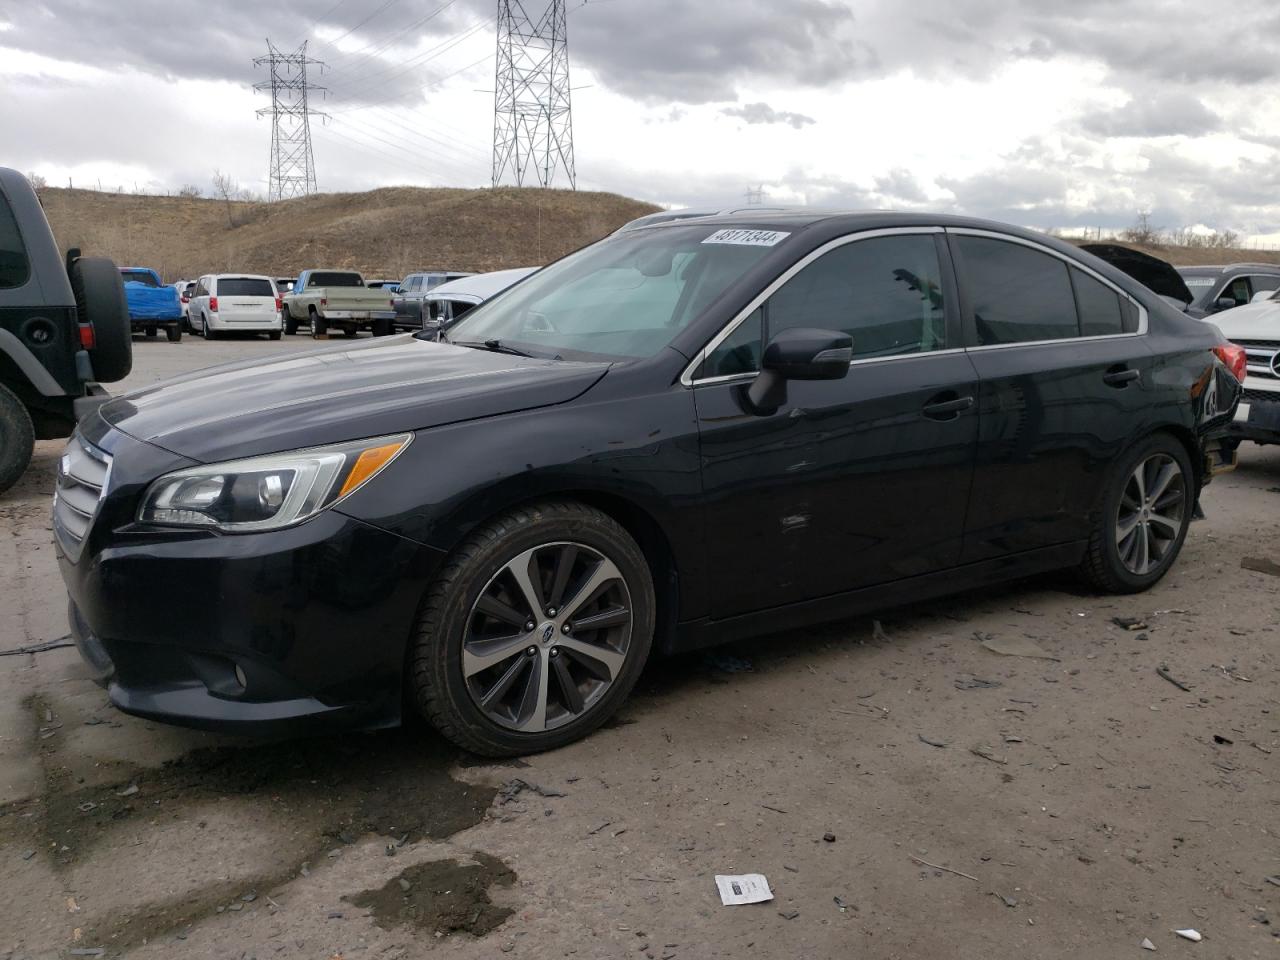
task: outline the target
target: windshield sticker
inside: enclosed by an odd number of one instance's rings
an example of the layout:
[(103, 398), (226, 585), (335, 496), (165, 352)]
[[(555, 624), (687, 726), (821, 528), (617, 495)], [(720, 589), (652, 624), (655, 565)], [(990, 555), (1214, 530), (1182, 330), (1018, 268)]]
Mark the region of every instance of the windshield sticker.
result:
[(744, 229), (724, 229), (716, 232), (703, 240), (702, 244), (727, 244), (772, 247), (790, 235), (790, 232)]

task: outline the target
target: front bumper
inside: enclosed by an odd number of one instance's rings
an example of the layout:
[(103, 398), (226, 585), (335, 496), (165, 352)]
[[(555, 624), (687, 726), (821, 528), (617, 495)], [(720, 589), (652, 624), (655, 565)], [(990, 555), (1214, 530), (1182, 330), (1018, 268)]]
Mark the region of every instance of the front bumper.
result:
[(144, 483), (135, 483), (129, 475), (132, 449), (157, 450), (113, 432), (111, 485), (77, 561), (58, 548), (60, 568), (69, 593), (72, 634), (85, 659), (117, 707), (129, 713), (188, 726), (251, 733), (293, 732), (314, 725), (371, 728), (393, 725), (400, 721), (405, 654), (419, 601), (441, 557), (439, 552), (330, 509), (293, 529), (252, 534), (162, 533), (142, 530), (130, 522)]
[(1280, 391), (1265, 391), (1251, 388), (1247, 385), (1238, 407), (1234, 419), (1227, 429), (1229, 436), (1239, 440), (1248, 440), (1260, 443), (1280, 443)]

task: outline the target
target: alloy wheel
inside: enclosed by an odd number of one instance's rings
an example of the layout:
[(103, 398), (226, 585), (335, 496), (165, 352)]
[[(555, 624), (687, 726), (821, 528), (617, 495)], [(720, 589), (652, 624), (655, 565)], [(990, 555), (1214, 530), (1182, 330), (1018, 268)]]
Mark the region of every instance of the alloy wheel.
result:
[(461, 658), (463, 676), (473, 701), (490, 720), (509, 729), (533, 734), (561, 727), (583, 716), (597, 704), (622, 673), (630, 645), (632, 626), (632, 600), (626, 581), (614, 562), (592, 547), (572, 542), (555, 542), (524, 551), (504, 565), (483, 588), (468, 617)]
[(1121, 562), (1129, 572), (1141, 576), (1148, 574), (1160, 566), (1177, 541), (1185, 521), (1185, 478), (1179, 463), (1168, 454), (1158, 453), (1141, 462), (1127, 480), (1120, 499), (1115, 528), (1116, 546)]

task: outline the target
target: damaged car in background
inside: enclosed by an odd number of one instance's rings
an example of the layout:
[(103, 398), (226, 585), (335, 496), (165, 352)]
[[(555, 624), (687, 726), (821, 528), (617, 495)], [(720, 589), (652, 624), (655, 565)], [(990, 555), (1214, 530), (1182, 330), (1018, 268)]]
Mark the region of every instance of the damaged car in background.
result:
[(1066, 243), (1011, 226), (947, 215), (748, 213), (637, 227), (575, 252), (469, 312), (436, 343), (414, 337), (379, 339), (279, 360), (231, 364), (110, 401), (80, 423), (59, 469), (53, 524), (75, 641), (119, 708), (144, 717), (208, 728), (259, 732), (324, 724), (379, 728), (418, 711), (450, 740), (481, 755), (512, 755), (562, 746), (598, 728), (628, 696), (650, 654), (682, 651), (1053, 570), (1072, 569), (1100, 592), (1141, 592), (1160, 580), (1179, 556), (1201, 489), (1224, 464), (1222, 441), (1240, 395), (1245, 353), (1122, 272)]

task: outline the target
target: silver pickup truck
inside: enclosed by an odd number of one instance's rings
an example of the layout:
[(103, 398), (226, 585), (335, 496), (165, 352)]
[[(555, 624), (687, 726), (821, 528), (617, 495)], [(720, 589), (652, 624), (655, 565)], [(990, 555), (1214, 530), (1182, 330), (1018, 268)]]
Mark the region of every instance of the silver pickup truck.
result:
[(385, 290), (367, 287), (361, 274), (351, 271), (323, 270), (306, 270), (300, 274), (291, 292), (282, 298), (282, 317), (285, 333), (294, 334), (303, 323), (308, 326), (313, 337), (326, 339), (331, 328), (339, 328), (349, 337), (355, 337), (361, 329), (371, 330), (376, 337), (393, 333), (392, 321), (395, 315), (391, 293)]

